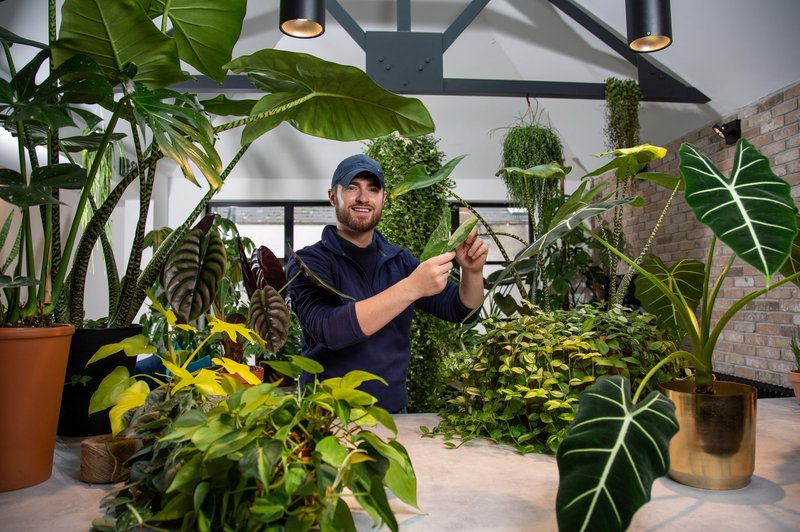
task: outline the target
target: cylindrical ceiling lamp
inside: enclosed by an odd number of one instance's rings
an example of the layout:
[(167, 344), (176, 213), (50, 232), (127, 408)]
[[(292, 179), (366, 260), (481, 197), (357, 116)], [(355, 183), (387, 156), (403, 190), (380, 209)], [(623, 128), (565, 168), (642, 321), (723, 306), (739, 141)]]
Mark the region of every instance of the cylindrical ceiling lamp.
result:
[(626, 11), (628, 46), (632, 50), (636, 52), (654, 52), (665, 48), (672, 43), (671, 17), (669, 0), (626, 0)]
[(317, 37), (323, 33), (325, 29), (325, 0), (281, 0), (280, 9), (280, 30), (285, 34), (292, 37), (301, 38), (312, 38)]

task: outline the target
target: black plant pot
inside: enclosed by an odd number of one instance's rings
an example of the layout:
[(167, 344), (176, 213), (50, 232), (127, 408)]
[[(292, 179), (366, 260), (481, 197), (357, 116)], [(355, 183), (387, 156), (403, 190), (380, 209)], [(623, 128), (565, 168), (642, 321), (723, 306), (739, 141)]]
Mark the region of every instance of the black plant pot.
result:
[[(111, 428), (107, 410), (88, 415), (88, 411), (91, 397), (98, 388), (103, 379), (118, 366), (126, 366), (132, 375), (137, 357), (128, 357), (121, 351), (88, 366), (85, 365), (98, 349), (104, 345), (120, 342), (126, 338), (142, 333), (142, 325), (134, 325), (129, 327), (106, 329), (76, 329), (70, 349), (58, 423), (57, 434), (61, 436), (76, 437), (92, 436), (111, 433)], [(73, 375), (91, 378), (88, 382), (72, 384)]]

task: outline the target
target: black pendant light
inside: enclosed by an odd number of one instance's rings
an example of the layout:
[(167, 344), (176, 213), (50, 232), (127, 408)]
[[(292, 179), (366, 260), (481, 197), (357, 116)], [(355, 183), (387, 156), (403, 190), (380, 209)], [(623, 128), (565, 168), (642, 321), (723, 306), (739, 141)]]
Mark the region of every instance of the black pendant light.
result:
[(323, 34), (325, 29), (325, 0), (281, 0), (280, 9), (280, 30), (285, 34), (292, 37), (301, 38), (313, 38)]
[(654, 52), (665, 48), (672, 43), (671, 17), (669, 0), (626, 0), (626, 11), (628, 46), (632, 50), (636, 52)]

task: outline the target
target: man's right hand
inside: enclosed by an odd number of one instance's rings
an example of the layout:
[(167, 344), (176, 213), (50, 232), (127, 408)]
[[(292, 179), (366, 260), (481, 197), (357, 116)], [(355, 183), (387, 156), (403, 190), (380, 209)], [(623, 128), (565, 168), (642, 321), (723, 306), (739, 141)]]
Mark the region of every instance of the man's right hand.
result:
[(452, 268), (452, 261), (455, 256), (455, 252), (449, 252), (433, 257), (421, 263), (417, 267), (405, 281), (408, 283), (408, 287), (416, 295), (415, 299), (419, 299), (423, 297), (432, 296), (441, 293), (445, 287)]

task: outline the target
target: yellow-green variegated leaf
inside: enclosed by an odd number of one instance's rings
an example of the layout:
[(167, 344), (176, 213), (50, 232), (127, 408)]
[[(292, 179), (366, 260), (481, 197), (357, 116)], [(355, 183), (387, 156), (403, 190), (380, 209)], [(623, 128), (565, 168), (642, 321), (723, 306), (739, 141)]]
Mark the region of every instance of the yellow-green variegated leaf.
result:
[(144, 404), (147, 396), (150, 390), (146, 382), (142, 381), (136, 381), (135, 383), (119, 394), (115, 406), (110, 409), (109, 416), (113, 435), (117, 435), (124, 427), (124, 423), (123, 418), (125, 413)]
[(93, 394), (90, 400), (88, 414), (92, 414), (106, 409), (116, 404), (121, 393), (136, 383), (136, 379), (130, 376), (126, 366), (118, 366), (109, 374), (103, 379), (97, 389)]
[(143, 354), (154, 354), (156, 350), (155, 346), (150, 345), (147, 337), (143, 335), (134, 335), (119, 342), (108, 344), (101, 346), (89, 360), (87, 366), (92, 363), (122, 351), (129, 357), (133, 357)]
[(638, 172), (651, 161), (663, 158), (667, 150), (663, 148), (646, 144), (629, 148), (625, 148), (594, 154), (595, 156), (614, 155), (614, 158), (610, 162), (594, 171), (585, 175), (584, 178), (598, 176), (603, 174), (609, 171), (614, 170), (617, 177), (624, 179), (634, 175)]
[(212, 363), (222, 366), (228, 373), (238, 375), (245, 379), (245, 381), (251, 384), (256, 385), (262, 382), (250, 371), (249, 366), (237, 362), (225, 357), (222, 358), (212, 357)]

